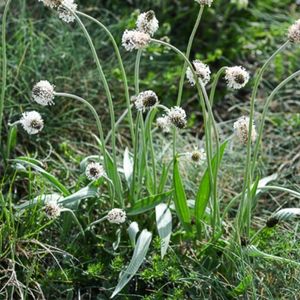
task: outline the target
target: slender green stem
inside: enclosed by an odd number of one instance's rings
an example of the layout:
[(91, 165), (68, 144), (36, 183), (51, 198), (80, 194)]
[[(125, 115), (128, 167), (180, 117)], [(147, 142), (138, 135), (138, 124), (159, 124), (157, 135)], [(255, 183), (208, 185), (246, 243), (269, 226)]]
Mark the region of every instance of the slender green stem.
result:
[(277, 191), (286, 192), (300, 199), (300, 193), (290, 189), (284, 187), (278, 186), (266, 186), (258, 188), (261, 190), (273, 190)]
[(258, 135), (253, 153), (253, 160), (252, 164), (251, 173), (252, 178), (253, 178), (259, 149), (260, 144), (261, 144), (263, 132), (265, 121), (269, 106), (271, 102), (280, 89), (286, 85), (289, 82), (299, 75), (300, 75), (300, 70), (297, 71), (284, 80), (275, 88), (267, 99), (265, 104), (264, 107), (260, 122), (259, 130), (258, 131)]
[[(77, 11), (76, 13), (94, 22), (102, 28), (107, 34), (109, 38), (113, 45), (114, 50), (121, 70), (121, 73), (125, 89), (125, 95), (127, 108), (126, 113), (128, 113), (128, 119), (130, 128), (131, 136), (134, 145), (134, 140), (135, 136), (134, 131), (134, 127), (132, 114), (131, 107), (129, 91), (127, 76), (125, 70), (122, 58), (117, 44), (113, 36), (107, 27), (102, 23), (93, 17), (81, 12)], [(118, 125), (116, 122), (116, 126)]]
[(111, 122), (112, 138), (113, 165), (113, 169), (114, 183), (116, 186), (117, 195), (121, 203), (123, 203), (122, 190), (122, 185), (119, 176), (117, 168), (116, 147), (116, 138), (115, 123), (115, 119), (113, 103), (111, 93), (105, 76), (97, 54), (95, 47), (89, 34), (84, 25), (78, 16), (74, 13), (76, 20), (83, 32), (87, 40), (93, 55), (93, 57), (96, 63), (97, 69), (105, 91), (107, 97)]
[(6, 3), (3, 14), (2, 19), (2, 88), (0, 102), (0, 146), (1, 148), (2, 128), (3, 117), (4, 103), (7, 80), (7, 63), (6, 42), (6, 31), (7, 15), (8, 13), (11, 0), (7, 0)]
[(135, 93), (136, 97), (138, 95), (140, 91), (139, 84), (139, 79), (140, 63), (142, 54), (142, 50), (140, 48), (137, 52), (135, 64), (134, 80), (135, 88)]
[(214, 98), (217, 85), (219, 81), (219, 79), (220, 77), (227, 68), (228, 67), (222, 67), (217, 73), (214, 78), (212, 85), (209, 100), (210, 98), (211, 107), (213, 104)]
[[(250, 170), (251, 158), (251, 140), (249, 137), (247, 145), (247, 154), (245, 171), (243, 188), (242, 193), (242, 197), (239, 210), (238, 220), (238, 224), (239, 236), (243, 228), (243, 223), (245, 211), (246, 211), (247, 216), (245, 216), (246, 220), (246, 230), (247, 236), (249, 236), (251, 215), (251, 205), (250, 192), (252, 179)], [(250, 111), (249, 120), (249, 135), (251, 138), (252, 130), (252, 126), (254, 118), (255, 105), (256, 95), (257, 97), (258, 88), (265, 70), (270, 64), (276, 55), (282, 51), (290, 43), (287, 40), (283, 45), (276, 50), (268, 59), (262, 67), (258, 73), (255, 80), (254, 87), (251, 97)], [(248, 199), (247, 203), (245, 205), (246, 199), (246, 195)], [(248, 194), (245, 193), (248, 189)]]
[[(195, 36), (199, 26), (204, 9), (204, 5), (201, 5), (199, 11), (196, 21), (191, 34), (189, 40), (186, 51), (185, 55), (188, 60), (190, 58), (190, 54)], [(185, 74), (186, 74), (187, 64), (185, 61), (184, 64), (180, 80), (178, 93), (177, 102), (177, 106), (180, 106), (182, 98), (183, 89)]]
[[(192, 65), (186, 56), (178, 49), (172, 45), (161, 40), (151, 39), (155, 43), (163, 45), (170, 48), (179, 55), (180, 55), (187, 64), (188, 67), (190, 67), (192, 72), (195, 79), (196, 85), (200, 99), (200, 103), (202, 108), (206, 134), (205, 133), (205, 138), (207, 153), (207, 160), (210, 178), (211, 192), (212, 197), (215, 197), (217, 195), (213, 192), (218, 187), (214, 187), (214, 179), (211, 160), (212, 160), (212, 155), (211, 146), (212, 140), (209, 139), (210, 134), (208, 133), (207, 126), (208, 122), (207, 117), (207, 112), (209, 117), (212, 123), (215, 136), (217, 152), (217, 162), (216, 167), (217, 169), (219, 164), (220, 158), (220, 147), (219, 136), (215, 120), (213, 114), (209, 99), (204, 86), (201, 80), (199, 80)], [(217, 199), (213, 199), (216, 208), (217, 203)], [(214, 224), (217, 220), (213, 220)], [(207, 107), (207, 111), (206, 110)]]

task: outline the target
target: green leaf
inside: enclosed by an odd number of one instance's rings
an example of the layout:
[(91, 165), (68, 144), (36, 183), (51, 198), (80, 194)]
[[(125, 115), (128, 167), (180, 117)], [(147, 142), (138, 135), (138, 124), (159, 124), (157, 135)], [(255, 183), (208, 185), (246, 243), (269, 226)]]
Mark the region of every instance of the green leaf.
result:
[(39, 173), (48, 181), (59, 191), (65, 196), (71, 195), (70, 194), (70, 193), (66, 187), (53, 175), (44, 170), (41, 166), (41, 163), (38, 161), (30, 158), (24, 157), (19, 157), (16, 159), (11, 160), (22, 165), (26, 165), (29, 166)]
[(244, 294), (253, 281), (253, 276), (250, 274), (249, 274), (245, 276), (241, 281), (230, 293), (230, 294), (232, 297), (236, 297)]
[(130, 215), (137, 215), (143, 213), (152, 209), (157, 205), (162, 202), (167, 198), (173, 193), (173, 190), (160, 194), (154, 195), (138, 200), (128, 212), (127, 214)]
[(145, 228), (141, 233), (136, 244), (132, 258), (129, 265), (128, 266), (125, 271), (121, 272), (120, 276), (119, 281), (111, 297), (112, 298), (116, 296), (124, 287), (131, 279), (136, 273), (143, 262), (146, 255), (148, 251), (152, 238), (152, 234), (148, 231)]
[(155, 209), (156, 213), (156, 218), (157, 228), (161, 241), (161, 257), (163, 258), (165, 255), (167, 251), (169, 244), (172, 231), (172, 215), (170, 210), (166, 204), (164, 203), (160, 203), (162, 204), (157, 205)]
[[(209, 200), (211, 187), (210, 186), (210, 181), (209, 172), (208, 168), (207, 168), (201, 180), (196, 197), (195, 202), (196, 200), (195, 207), (195, 216), (197, 229), (198, 233), (201, 232), (201, 222), (204, 216), (206, 208), (208, 204)], [(220, 166), (216, 167), (217, 155), (217, 153), (213, 158), (211, 163), (212, 165), (213, 175), (218, 171), (219, 167)], [(220, 146), (220, 164), (222, 159), (225, 149), (227, 145), (227, 141)]]
[(186, 230), (191, 230), (191, 223), (190, 212), (187, 204), (187, 200), (184, 188), (182, 182), (179, 170), (179, 164), (177, 158), (175, 158), (174, 161), (173, 177), (174, 193), (174, 202), (176, 211), (179, 219), (181, 223)]

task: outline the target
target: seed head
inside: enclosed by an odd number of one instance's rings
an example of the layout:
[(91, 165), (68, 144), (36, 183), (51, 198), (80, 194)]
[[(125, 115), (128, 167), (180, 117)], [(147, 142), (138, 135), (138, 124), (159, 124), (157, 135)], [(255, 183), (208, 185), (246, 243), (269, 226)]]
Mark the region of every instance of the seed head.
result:
[(125, 31), (122, 38), (122, 44), (124, 48), (128, 51), (136, 50), (144, 48), (150, 43), (150, 35), (147, 33), (142, 32), (135, 30), (125, 30)]
[(243, 87), (248, 83), (250, 76), (249, 74), (244, 67), (239, 66), (236, 66), (232, 67), (228, 67), (226, 70), (225, 74), (225, 78), (227, 82), (228, 87), (231, 88), (235, 89), (239, 89)]
[(300, 41), (300, 19), (294, 23), (294, 24), (289, 27), (288, 34), (288, 38), (290, 42), (295, 43), (299, 43)]
[(138, 31), (143, 32), (150, 35), (151, 36), (153, 36), (156, 31), (157, 31), (159, 27), (159, 23), (155, 15), (154, 11), (150, 10), (151, 11), (145, 12), (139, 15), (136, 23), (137, 29)]
[(156, 123), (158, 128), (162, 130), (165, 134), (166, 133), (170, 132), (170, 128), (171, 124), (170, 120), (168, 116), (164, 116), (157, 118)]
[[(195, 67), (195, 72), (199, 78), (199, 81), (202, 81), (204, 85), (205, 86), (210, 80), (210, 76), (211, 72), (209, 66), (205, 64), (198, 60), (194, 60), (193, 63), (194, 69)], [(188, 66), (186, 73), (187, 78), (191, 85), (192, 86), (194, 86), (196, 84), (192, 70)]]
[(42, 80), (35, 84), (32, 90), (32, 97), (34, 101), (41, 105), (45, 106), (54, 104), (53, 100), (54, 98), (54, 86), (51, 84), (46, 80)]
[(201, 5), (208, 5), (210, 7), (213, 2), (213, 0), (194, 0), (197, 2)]
[(96, 162), (92, 162), (87, 165), (85, 172), (86, 175), (89, 180), (96, 180), (106, 175), (105, 171), (103, 167), (103, 166)]
[[(249, 135), (249, 117), (245, 116), (242, 116), (235, 122), (233, 127), (234, 127), (235, 134), (242, 144), (246, 145), (248, 143)], [(254, 123), (252, 125), (251, 136), (251, 140), (253, 143), (256, 139), (257, 135), (256, 129)]]
[(167, 115), (169, 119), (170, 122), (176, 127), (180, 129), (183, 129), (186, 125), (187, 121), (186, 120), (186, 114), (184, 110), (180, 107), (176, 106), (169, 110)]
[(190, 156), (191, 161), (195, 163), (201, 164), (202, 163), (206, 160), (206, 154), (204, 149), (202, 147), (200, 150), (196, 149), (189, 154)]
[(57, 201), (52, 200), (45, 203), (45, 205), (44, 210), (48, 217), (52, 219), (54, 219), (60, 216), (61, 212), (61, 208), (58, 204)]
[(121, 224), (125, 222), (126, 220), (126, 212), (124, 210), (117, 208), (113, 208), (107, 215), (107, 220), (111, 223), (117, 224)]
[(58, 8), (58, 12), (59, 18), (66, 22), (67, 23), (73, 22), (75, 20), (75, 16), (74, 15), (76, 12), (77, 8), (77, 4), (74, 3), (74, 0), (63, 0), (61, 4)]
[(158, 102), (158, 98), (155, 92), (149, 90), (147, 91), (142, 92), (136, 97), (135, 101), (135, 105), (137, 110), (144, 112), (148, 109), (149, 109), (155, 106)]
[(33, 135), (38, 133), (43, 129), (44, 125), (43, 119), (39, 113), (35, 111), (31, 111), (29, 112), (24, 112), (22, 115), (22, 117), (19, 122), (20, 122), (24, 129), (27, 133)]

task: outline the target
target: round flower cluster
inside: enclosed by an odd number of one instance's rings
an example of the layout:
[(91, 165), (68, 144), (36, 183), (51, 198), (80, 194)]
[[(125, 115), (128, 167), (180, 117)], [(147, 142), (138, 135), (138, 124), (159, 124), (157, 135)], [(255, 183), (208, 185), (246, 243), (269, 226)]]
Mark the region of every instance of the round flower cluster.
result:
[(167, 110), (167, 114), (157, 119), (157, 126), (164, 132), (169, 132), (172, 125), (178, 129), (182, 129), (186, 126), (187, 122), (186, 117), (186, 112), (180, 107), (176, 106), (169, 109)]
[(155, 92), (149, 90), (147, 91), (142, 92), (136, 97), (135, 101), (135, 105), (137, 110), (144, 112), (148, 109), (149, 109), (155, 106), (158, 102), (158, 98)]
[[(201, 82), (205, 85), (204, 86), (210, 81), (210, 76), (211, 72), (209, 66), (205, 64), (198, 60), (194, 60), (193, 63), (193, 67), (194, 65), (196, 75), (199, 77), (199, 82)], [(186, 71), (186, 76), (192, 87), (193, 86), (196, 84), (196, 83), (193, 72), (192, 71), (190, 67), (188, 67)]]
[(38, 133), (42, 130), (44, 126), (44, 122), (41, 116), (38, 112), (34, 111), (30, 111), (28, 112), (24, 112), (19, 122), (23, 127), (25, 131), (29, 134), (33, 135)]
[(244, 67), (238, 66), (233, 66), (235, 67), (230, 67), (226, 68), (225, 75), (225, 79), (229, 88), (238, 89), (239, 89), (243, 87), (248, 83), (250, 76), (249, 74)]
[(157, 31), (159, 27), (159, 23), (155, 15), (154, 11), (150, 10), (150, 11), (142, 13), (138, 16), (138, 18), (136, 22), (136, 27), (138, 31), (146, 33), (150, 35), (151, 36), (153, 36), (156, 31)]
[(299, 43), (300, 41), (300, 19), (294, 23), (294, 24), (289, 27), (288, 34), (288, 38), (290, 42), (295, 43)]
[(57, 201), (54, 201), (52, 200), (45, 203), (45, 205), (44, 210), (48, 217), (52, 219), (54, 219), (60, 216), (61, 212), (62, 211), (60, 206), (58, 205)]
[(126, 212), (124, 210), (117, 208), (113, 208), (107, 215), (107, 220), (111, 223), (117, 224), (121, 224), (125, 222), (126, 220)]
[[(250, 120), (249, 117), (245, 116), (242, 116), (235, 122), (233, 126), (234, 128), (235, 134), (241, 143), (245, 145), (248, 143), (249, 137), (249, 124)], [(256, 139), (257, 135), (256, 129), (254, 123), (252, 124), (251, 135), (251, 140), (253, 143)]]
[(210, 7), (212, 5), (213, 1), (214, 0), (194, 0), (201, 5), (206, 5)]
[(87, 165), (85, 172), (86, 175), (89, 180), (96, 180), (106, 175), (105, 171), (103, 167), (103, 166), (96, 162), (92, 162)]
[(51, 9), (57, 8), (59, 18), (66, 22), (67, 23), (73, 22), (75, 20), (75, 16), (74, 15), (76, 12), (77, 8), (77, 4), (73, 2), (75, 1), (74, 0), (38, 0), (41, 2), (47, 7), (53, 8)]
[(190, 153), (189, 152), (190, 159), (191, 161), (199, 164), (203, 163), (206, 159), (206, 154), (204, 149), (202, 147), (200, 150), (196, 149)]
[(37, 83), (34, 86), (32, 90), (32, 97), (34, 101), (41, 105), (45, 106), (54, 104), (53, 100), (54, 98), (54, 86), (51, 84), (46, 80), (42, 80)]
[(128, 51), (136, 50), (144, 48), (150, 43), (151, 38), (158, 29), (159, 25), (158, 20), (156, 19), (154, 11), (150, 10), (152, 11), (145, 12), (139, 15), (136, 24), (136, 30), (125, 30), (122, 37), (122, 44), (124, 48)]

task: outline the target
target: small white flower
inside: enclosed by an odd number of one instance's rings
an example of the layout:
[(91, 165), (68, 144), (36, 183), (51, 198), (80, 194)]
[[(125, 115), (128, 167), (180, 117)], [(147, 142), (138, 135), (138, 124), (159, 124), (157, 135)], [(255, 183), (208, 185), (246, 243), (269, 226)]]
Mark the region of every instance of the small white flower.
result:
[[(193, 63), (193, 67), (194, 65), (196, 75), (199, 77), (199, 82), (202, 81), (204, 85), (205, 86), (210, 80), (210, 76), (211, 72), (209, 66), (205, 64), (198, 60), (194, 60)], [(196, 84), (192, 70), (188, 66), (186, 73), (187, 78), (191, 85), (192, 86), (194, 86)]]
[(294, 24), (289, 27), (288, 34), (288, 38), (290, 42), (295, 43), (299, 43), (300, 41), (300, 19), (294, 23)]
[(126, 220), (126, 212), (124, 210), (117, 208), (113, 208), (107, 215), (107, 220), (111, 223), (117, 224), (121, 224), (125, 222)]
[(170, 120), (168, 116), (164, 116), (157, 118), (156, 123), (158, 128), (162, 130), (162, 131), (166, 133), (170, 132), (170, 128), (171, 124)]
[(208, 5), (210, 7), (213, 2), (213, 0), (194, 0), (201, 5)]
[(96, 162), (92, 162), (87, 165), (85, 172), (86, 175), (89, 180), (96, 180), (106, 175), (105, 171), (102, 165)]
[(52, 9), (57, 7), (61, 4), (62, 0), (38, 0), (39, 2), (43, 2), (43, 4), (47, 7), (53, 8)]
[(42, 80), (37, 83), (34, 86), (32, 90), (32, 97), (34, 101), (41, 105), (45, 106), (54, 104), (53, 100), (54, 98), (54, 86), (51, 84), (46, 80)]
[(206, 154), (204, 149), (202, 147), (200, 150), (196, 149), (188, 154), (190, 155), (189, 156), (191, 161), (196, 163), (201, 164), (206, 160)]
[(58, 12), (59, 18), (66, 22), (67, 23), (73, 22), (75, 20), (75, 16), (74, 15), (76, 12), (77, 8), (77, 4), (74, 3), (74, 0), (63, 0), (61, 4), (58, 8)]
[[(235, 122), (233, 126), (234, 128), (235, 134), (242, 144), (246, 145), (248, 143), (249, 135), (249, 117), (245, 116), (242, 116)], [(251, 140), (253, 143), (256, 139), (257, 135), (256, 129), (254, 123), (252, 124), (251, 135)]]
[(44, 125), (43, 119), (39, 113), (35, 111), (29, 111), (31, 112), (26, 112), (22, 113), (22, 117), (19, 122), (20, 122), (24, 129), (28, 134), (36, 134), (40, 132), (43, 129)]
[(155, 106), (158, 102), (158, 98), (155, 92), (154, 92), (150, 90), (142, 92), (135, 98), (135, 105), (137, 110), (144, 112), (148, 109), (149, 109)]
[(60, 216), (62, 210), (60, 206), (58, 205), (57, 201), (53, 200), (49, 200), (51, 201), (47, 201), (45, 204), (44, 210), (48, 217), (52, 219), (54, 219)]
[(250, 76), (249, 74), (244, 67), (238, 66), (233, 66), (235, 67), (230, 67), (226, 68), (225, 75), (225, 79), (229, 88), (238, 89), (239, 89), (243, 87), (248, 83)]
[(122, 44), (124, 48), (128, 51), (136, 50), (144, 48), (149, 44), (150, 40), (151, 39), (149, 34), (135, 30), (125, 30), (125, 31), (122, 37)]
[(176, 127), (180, 129), (183, 129), (186, 125), (187, 124), (186, 117), (186, 113), (181, 107), (175, 106), (176, 107), (172, 107), (168, 112), (167, 115), (171, 123)]
[(139, 15), (136, 23), (137, 29), (138, 31), (146, 33), (150, 35), (151, 36), (153, 36), (156, 31), (157, 31), (159, 27), (159, 23), (155, 15), (154, 11), (150, 10), (151, 11), (145, 12)]

